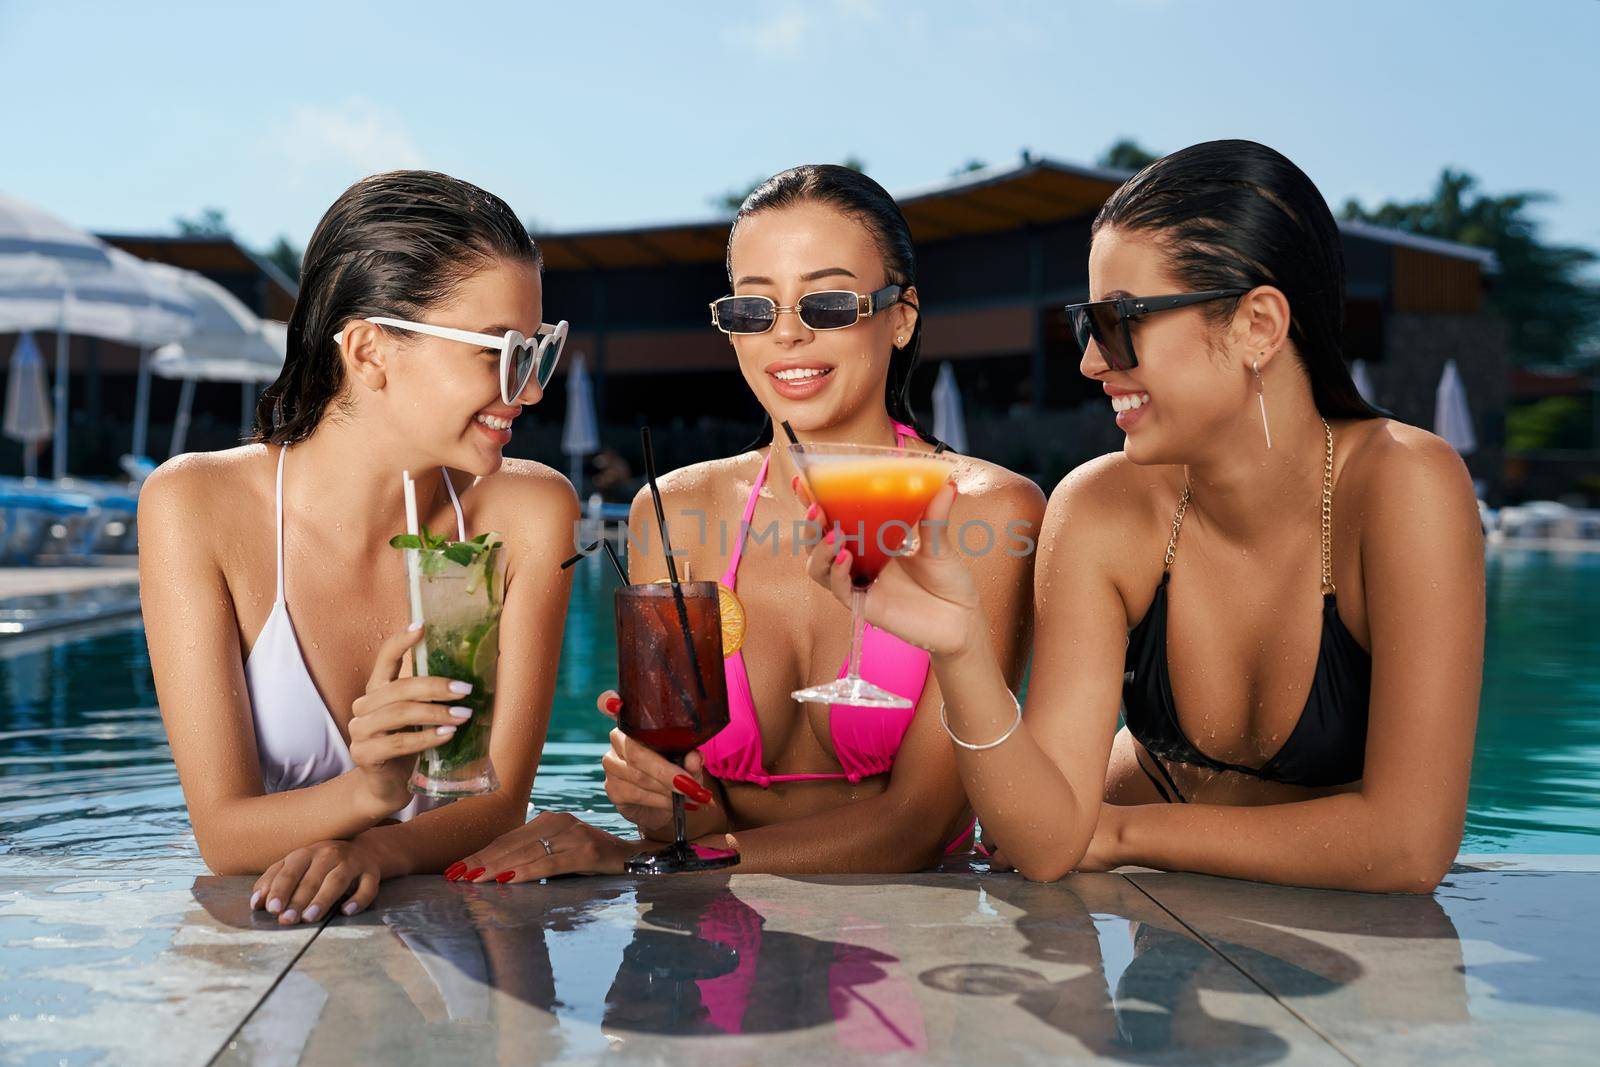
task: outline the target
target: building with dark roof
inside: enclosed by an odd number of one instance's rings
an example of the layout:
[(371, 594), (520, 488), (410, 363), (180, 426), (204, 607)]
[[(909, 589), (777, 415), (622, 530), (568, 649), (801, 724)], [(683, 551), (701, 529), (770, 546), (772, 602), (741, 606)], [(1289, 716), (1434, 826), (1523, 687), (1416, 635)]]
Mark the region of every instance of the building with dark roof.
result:
[[(923, 316), (922, 368), (912, 389), (915, 409), (926, 416), (937, 363), (950, 361), (963, 391), (972, 451), (1052, 484), (1067, 469), (1121, 443), (1098, 386), (1078, 373), (1080, 354), (1064, 319), (1062, 305), (1086, 298), (1089, 227), (1098, 208), (1128, 174), (1027, 157), (1016, 165), (973, 171), (898, 198), (916, 241)], [(740, 377), (726, 340), (710, 324), (707, 303), (729, 291), (723, 262), (730, 219), (723, 217), (694, 222), (536, 235), (545, 257), (545, 318), (566, 317), (574, 326), (564, 365), (583, 352), (593, 375), (606, 440), (631, 455), (639, 422), (678, 427), (675, 462), (726, 453), (751, 440), (761, 414)], [(1469, 460), (1476, 476), (1495, 482), (1502, 448), (1507, 366), (1503, 332), (1484, 305), (1497, 265), (1487, 251), (1358, 223), (1341, 223), (1347, 272), (1346, 356), (1366, 360), (1379, 403), (1407, 421), (1431, 429), (1435, 387), (1447, 359), (1455, 358), (1467, 386), (1481, 447)], [(552, 389), (522, 444), (543, 457), (559, 434), (561, 389)]]
[[(1026, 157), (1018, 164), (973, 171), (898, 197), (916, 241), (924, 323), (921, 367), (911, 389), (914, 407), (928, 423), (936, 363), (950, 362), (962, 390), (972, 452), (1038, 478), (1047, 489), (1072, 466), (1121, 445), (1100, 388), (1078, 374), (1080, 355), (1062, 314), (1063, 304), (1086, 298), (1089, 228), (1096, 211), (1127, 174)], [(726, 339), (710, 325), (708, 303), (729, 290), (724, 265), (729, 217), (688, 222), (536, 235), (545, 259), (545, 318), (567, 318), (573, 330), (559, 375), (540, 407), (523, 417), (508, 452), (568, 468), (558, 448), (565, 401), (560, 377), (581, 353), (593, 374), (603, 441), (639, 468), (637, 426), (650, 422), (664, 468), (737, 451), (753, 439), (762, 415), (740, 376)], [(1475, 475), (1495, 487), (1501, 478), (1508, 367), (1503, 332), (1484, 304), (1496, 263), (1486, 251), (1357, 223), (1341, 223), (1347, 271), (1346, 355), (1367, 362), (1378, 402), (1406, 421), (1431, 429), (1435, 389), (1446, 359), (1455, 359), (1465, 381), (1481, 447), (1468, 459)], [(79, 337), (73, 347), (74, 471), (112, 470), (131, 433), (133, 384), (138, 353)], [(264, 318), (288, 319), (295, 283), (229, 238), (110, 235), (105, 239), (137, 255), (194, 269), (218, 281)], [(189, 448), (225, 448), (237, 441), (244, 412), (238, 386), (200, 385)], [(159, 454), (177, 386), (158, 382), (150, 438)]]

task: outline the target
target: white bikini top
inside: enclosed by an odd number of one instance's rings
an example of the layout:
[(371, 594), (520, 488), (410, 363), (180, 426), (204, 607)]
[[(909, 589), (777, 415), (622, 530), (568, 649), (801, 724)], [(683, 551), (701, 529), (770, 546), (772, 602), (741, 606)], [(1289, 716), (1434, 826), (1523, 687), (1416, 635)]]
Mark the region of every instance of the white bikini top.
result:
[[(286, 448), (279, 451), (276, 487), (277, 580), (274, 606), (245, 663), (245, 674), (251, 703), (261, 775), (267, 793), (317, 785), (354, 768), (347, 745), (311, 677), (298, 642), (285, 597), (283, 497), (283, 471)], [(403, 821), (441, 804), (441, 800), (418, 796), (392, 816)], [(463, 511), (447, 472), (442, 472), (457, 516), (459, 539), (466, 540)]]

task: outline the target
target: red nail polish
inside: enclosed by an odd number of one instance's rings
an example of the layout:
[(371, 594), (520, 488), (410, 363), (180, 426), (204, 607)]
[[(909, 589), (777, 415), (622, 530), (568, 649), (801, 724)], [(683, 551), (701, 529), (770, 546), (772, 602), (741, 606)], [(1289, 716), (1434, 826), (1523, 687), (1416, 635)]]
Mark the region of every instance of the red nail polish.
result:
[(614, 715), (620, 713), (622, 706), (622, 702), (619, 696), (614, 695), (606, 699), (605, 704), (605, 708), (607, 712)]
[(466, 870), (465, 862), (458, 861), (444, 870), (443, 875), (446, 879), (450, 879)]
[(686, 811), (697, 811), (700, 809), (700, 805), (691, 801), (685, 801), (683, 806)]
[(512, 880), (515, 876), (515, 871), (504, 871), (496, 876), (495, 881), (501, 883), (506, 883)]
[(833, 530), (829, 530), (823, 538), (823, 543), (831, 547), (833, 544), (835, 534)]
[(486, 869), (482, 866), (467, 872), (463, 878), (468, 881), (473, 881), (485, 873)]
[(846, 549), (841, 549), (835, 557), (834, 562), (835, 565), (843, 565), (848, 563), (850, 552)]
[(815, 519), (819, 511), (818, 505), (812, 504), (807, 509), (805, 517), (808, 521)]
[(681, 774), (672, 779), (675, 788), (697, 803), (706, 804), (712, 801), (712, 794), (706, 788), (689, 776)]

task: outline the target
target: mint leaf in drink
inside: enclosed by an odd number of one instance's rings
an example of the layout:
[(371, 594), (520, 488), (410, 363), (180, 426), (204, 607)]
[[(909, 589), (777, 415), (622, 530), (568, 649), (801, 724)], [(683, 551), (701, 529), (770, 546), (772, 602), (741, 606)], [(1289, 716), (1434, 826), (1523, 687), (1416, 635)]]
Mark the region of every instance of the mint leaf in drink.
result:
[(419, 536), (411, 534), (400, 534), (390, 538), (389, 545), (394, 548), (406, 550), (417, 550), (423, 547)]
[(452, 562), (462, 566), (469, 566), (478, 554), (479, 548), (470, 542), (453, 542), (443, 548), (443, 555)]

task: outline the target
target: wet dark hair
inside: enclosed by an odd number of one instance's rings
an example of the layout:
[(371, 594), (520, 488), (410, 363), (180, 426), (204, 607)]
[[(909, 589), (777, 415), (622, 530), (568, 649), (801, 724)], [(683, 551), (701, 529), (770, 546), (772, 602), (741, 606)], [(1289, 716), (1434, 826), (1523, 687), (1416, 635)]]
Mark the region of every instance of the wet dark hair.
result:
[[(808, 164), (785, 170), (760, 183), (743, 201), (730, 228), (727, 267), (730, 287), (733, 281), (731, 258), (732, 244), (741, 220), (759, 212), (806, 203), (819, 203), (833, 207), (866, 226), (883, 257), (887, 282), (906, 289), (915, 285), (916, 261), (909, 226), (896, 202), (876, 181), (855, 169), (831, 164)], [(912, 376), (919, 360), (922, 320), (919, 307), (911, 338), (903, 348), (892, 349), (885, 391), (885, 405), (891, 418), (914, 428), (924, 441), (938, 445), (938, 440), (922, 428), (911, 408), (909, 393)], [(772, 425), (767, 417), (753, 446), (758, 447), (772, 440)]]
[(333, 337), (339, 327), (353, 319), (381, 315), (412, 319), (451, 297), (462, 283), (499, 259), (540, 264), (539, 253), (526, 229), (503, 200), (470, 183), (433, 171), (405, 170), (374, 175), (354, 184), (337, 199), (320, 221), (305, 251), (298, 294), (288, 326), (286, 358), (282, 372), (263, 392), (256, 407), (254, 441), (287, 446), (308, 438), (344, 389), (343, 363)]
[[(1248, 140), (1219, 140), (1194, 145), (1153, 161), (1128, 180), (1104, 203), (1093, 224), (1092, 233), (1107, 227), (1154, 234), (1169, 252), (1172, 273), (1192, 291), (1274, 285), (1286, 295), (1291, 311), (1290, 337), (1308, 374), (1316, 407), (1325, 418), (1379, 418), (1380, 413), (1359, 394), (1343, 356), (1345, 272), (1340, 231), (1323, 197), (1305, 173), (1278, 151)], [(1226, 300), (1204, 306), (1215, 322), (1227, 321), (1238, 302)]]

